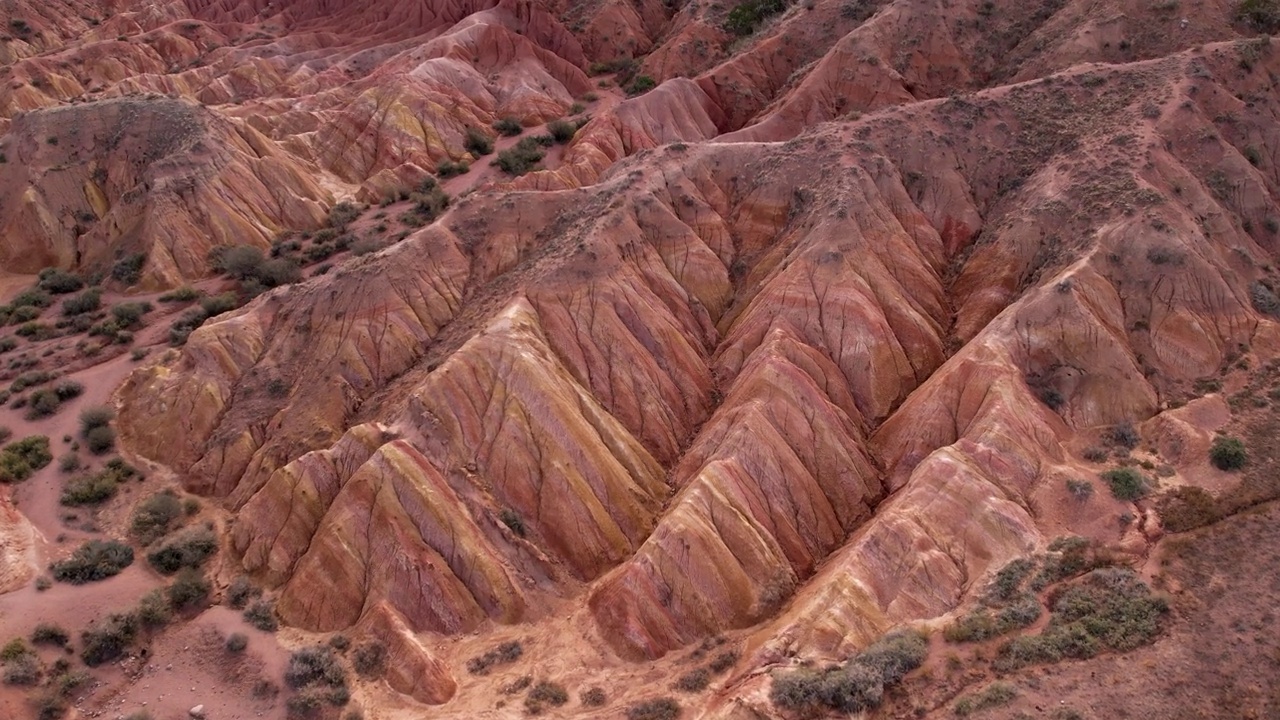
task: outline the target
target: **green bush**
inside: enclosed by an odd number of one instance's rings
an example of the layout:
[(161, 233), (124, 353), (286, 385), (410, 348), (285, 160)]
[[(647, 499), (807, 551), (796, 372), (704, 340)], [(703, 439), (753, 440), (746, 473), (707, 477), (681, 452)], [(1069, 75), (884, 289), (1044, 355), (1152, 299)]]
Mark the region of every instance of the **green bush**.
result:
[(494, 122), (492, 126), (494, 130), (502, 135), (510, 137), (517, 136), (523, 132), (523, 125), (517, 120), (510, 117), (504, 117)]
[(468, 173), (471, 167), (465, 162), (455, 162), (447, 160), (441, 162), (437, 167), (436, 171), (438, 176), (442, 178), (448, 178)]
[(278, 622), (275, 616), (273, 601), (260, 598), (251, 603), (243, 612), (243, 617), (247, 623), (259, 630), (267, 632), (275, 632), (278, 628)]
[(1226, 436), (1218, 436), (1212, 445), (1210, 451), (1210, 460), (1216, 468), (1226, 471), (1234, 471), (1244, 467), (1248, 458), (1246, 449), (1242, 441), (1238, 438)]
[(0, 649), (0, 662), (10, 662), (30, 653), (31, 651), (26, 644), (21, 638), (13, 638)]
[(1052, 602), (1050, 622), (1041, 634), (1012, 639), (1001, 646), (995, 667), (1002, 671), (1014, 670), (1028, 665), (1057, 662), (1065, 658), (1088, 658), (1106, 649), (1121, 651), (1130, 650), (1153, 641), (1161, 630), (1161, 619), (1168, 608), (1164, 600), (1154, 596), (1132, 570), (1125, 568), (1103, 568), (1093, 570), (1059, 594)]
[(81, 639), (82, 646), (81, 659), (87, 666), (94, 667), (112, 661), (122, 656), (136, 636), (138, 628), (138, 619), (132, 614), (113, 614), (82, 632)]
[(171, 491), (166, 490), (155, 494), (140, 503), (133, 513), (130, 525), (130, 535), (140, 543), (145, 546), (164, 536), (178, 525), (182, 515), (181, 500)]
[(213, 533), (205, 528), (201, 527), (183, 533), (166, 541), (148, 553), (147, 558), (149, 564), (162, 574), (171, 575), (184, 568), (198, 569), (218, 551), (218, 542)]
[(36, 471), (48, 465), (52, 460), (47, 436), (29, 436), (24, 439), (7, 444), (0, 452), (0, 483), (14, 483), (26, 480)]
[(1276, 0), (1242, 0), (1237, 7), (1236, 14), (1237, 18), (1259, 32), (1273, 34), (1280, 32), (1280, 3)]
[(44, 622), (40, 622), (34, 628), (31, 635), (31, 640), (33, 644), (44, 645), (64, 646), (69, 642), (70, 636), (68, 632), (60, 626), (54, 623)]
[(295, 690), (316, 685), (327, 685), (331, 687), (346, 687), (346, 677), (340, 661), (330, 648), (318, 645), (294, 651), (291, 655), (284, 674), (285, 683)]
[(125, 256), (113, 265), (110, 276), (115, 280), (125, 285), (133, 285), (140, 280), (142, 270), (147, 259), (145, 253), (136, 253)]
[(741, 36), (751, 35), (764, 20), (785, 10), (787, 6), (783, 0), (747, 0), (730, 11), (724, 23), (724, 27), (728, 32)]
[(955, 714), (959, 716), (964, 717), (980, 711), (1006, 704), (1012, 701), (1018, 695), (1011, 685), (1000, 682), (995, 682), (976, 694), (964, 697), (955, 704)]
[(557, 143), (564, 144), (570, 141), (576, 133), (577, 127), (574, 123), (569, 122), (562, 119), (558, 119), (547, 124), (547, 129), (549, 133)]
[(94, 455), (103, 455), (109, 452), (114, 448), (116, 436), (115, 431), (109, 426), (99, 426), (88, 431), (84, 436), (87, 449)]
[(353, 667), (360, 676), (368, 678), (380, 676), (384, 668), (387, 654), (385, 646), (379, 640), (367, 640), (358, 645), (355, 649), (352, 656)]
[(656, 82), (652, 77), (645, 75), (638, 75), (627, 86), (626, 91), (629, 96), (637, 96), (645, 93), (651, 90), (657, 86)]
[(674, 720), (680, 716), (681, 710), (679, 703), (673, 699), (664, 697), (633, 704), (626, 709), (626, 720)]
[(105, 502), (116, 495), (118, 483), (116, 475), (108, 471), (91, 474), (70, 480), (64, 487), (60, 500), (61, 504), (68, 506), (96, 505)]
[(131, 328), (140, 324), (144, 315), (152, 310), (150, 303), (142, 302), (127, 302), (114, 305), (111, 310), (112, 317), (119, 328)]
[(236, 654), (243, 652), (248, 647), (248, 637), (242, 633), (232, 633), (226, 638), (224, 646), (227, 651)]
[(493, 164), (506, 173), (515, 176), (519, 176), (527, 173), (536, 168), (537, 164), (544, 158), (545, 152), (534, 138), (523, 138), (513, 147), (500, 152)]
[(46, 388), (36, 391), (30, 396), (25, 416), (27, 420), (33, 421), (54, 415), (59, 409), (61, 402), (54, 390)]
[(167, 293), (160, 295), (158, 301), (167, 303), (190, 302), (198, 299), (202, 296), (201, 292), (189, 286), (182, 286)]
[(76, 585), (103, 580), (117, 574), (133, 563), (134, 555), (132, 548), (117, 541), (90, 540), (81, 546), (68, 558), (49, 565), (54, 579)]
[(1172, 533), (1185, 532), (1214, 522), (1221, 516), (1215, 498), (1208, 492), (1201, 488), (1193, 486), (1181, 486), (1164, 493), (1156, 505), (1164, 529)]
[(84, 393), (84, 387), (81, 383), (70, 380), (62, 380), (54, 386), (53, 390), (59, 401), (64, 402), (79, 396)]
[(34, 653), (28, 653), (5, 663), (2, 679), (5, 684), (19, 686), (33, 686), (38, 683), (40, 676), (40, 666), (38, 658)]
[(51, 294), (65, 294), (77, 291), (83, 288), (84, 282), (76, 275), (54, 268), (46, 268), (40, 272), (37, 287)]
[(172, 607), (180, 611), (190, 609), (204, 604), (212, 590), (210, 583), (197, 571), (189, 569), (185, 569), (178, 573), (173, 582), (166, 589), (166, 594)]
[(1102, 473), (1102, 477), (1108, 484), (1114, 497), (1126, 501), (1132, 501), (1144, 497), (1148, 492), (1148, 485), (1146, 477), (1135, 469), (1127, 467), (1110, 470)]
[(477, 675), (487, 675), (493, 666), (513, 663), (523, 655), (523, 645), (518, 641), (507, 641), (486, 652), (479, 656), (471, 658), (466, 665), (468, 672)]
[(464, 147), (467, 151), (473, 154), (476, 158), (492, 153), (493, 149), (493, 140), (486, 135), (482, 130), (472, 127), (468, 127), (465, 132)]
[(38, 289), (29, 289), (21, 293), (10, 302), (11, 307), (16, 308), (28, 307), (37, 308), (48, 308), (52, 303), (52, 299), (50, 295), (42, 290)]
[(908, 673), (922, 664), (927, 652), (927, 643), (924, 637), (913, 631), (904, 630), (891, 633), (867, 648), (843, 665), (820, 671), (805, 669), (774, 675), (769, 697), (775, 706), (800, 713), (818, 713), (825, 709), (848, 713), (863, 711), (878, 706), (882, 700), (885, 687), (898, 683)]
[(62, 315), (67, 316), (75, 316), (93, 312), (101, 308), (101, 291), (96, 288), (91, 288), (62, 302)]
[(227, 603), (233, 609), (243, 609), (251, 599), (261, 596), (262, 590), (253, 584), (248, 577), (241, 575), (233, 579), (228, 588), (226, 597)]
[(137, 618), (142, 625), (150, 629), (156, 629), (166, 626), (170, 620), (172, 608), (169, 600), (165, 593), (157, 589), (149, 592), (142, 597), (135, 612)]

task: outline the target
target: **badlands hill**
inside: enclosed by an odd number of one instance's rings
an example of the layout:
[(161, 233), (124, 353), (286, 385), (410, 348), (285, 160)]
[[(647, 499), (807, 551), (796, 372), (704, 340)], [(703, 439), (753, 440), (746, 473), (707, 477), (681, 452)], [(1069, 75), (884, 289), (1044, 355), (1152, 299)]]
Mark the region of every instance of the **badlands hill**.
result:
[[(0, 458), (0, 640), (30, 638), (4, 648), (0, 714), (39, 717), (204, 717), (756, 719), (838, 716), (1044, 718), (1276, 717), (1280, 676), (1268, 599), (1277, 586), (1280, 395), (1280, 59), (1280, 6), (1269, 0), (822, 0), (707, 3), (527, 0), (345, 3), (316, 0), (5, 0), (0, 91), (0, 374), (10, 446)], [(49, 645), (51, 623), (70, 631), (70, 656)]]

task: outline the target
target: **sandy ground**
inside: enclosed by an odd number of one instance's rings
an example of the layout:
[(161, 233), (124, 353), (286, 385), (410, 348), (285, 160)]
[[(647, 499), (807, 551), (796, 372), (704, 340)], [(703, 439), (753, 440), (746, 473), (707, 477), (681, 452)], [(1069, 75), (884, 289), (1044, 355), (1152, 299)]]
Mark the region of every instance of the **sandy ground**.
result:
[[(287, 654), (274, 636), (248, 627), (237, 612), (215, 605), (186, 622), (176, 622), (133, 648), (134, 654), (90, 671), (93, 681), (73, 697), (74, 709), (67, 717), (119, 718), (144, 708), (157, 720), (185, 717), (192, 706), (204, 705), (210, 720), (284, 717), (283, 694), (254, 695), (255, 686), (264, 677), (278, 690)], [(134, 368), (149, 360), (133, 361), (130, 349), (146, 348), (150, 359), (166, 349), (169, 323), (190, 305), (158, 303), (156, 294), (135, 297), (104, 292), (103, 307), (125, 300), (150, 300), (154, 306), (131, 346), (108, 346), (91, 358), (78, 358), (73, 348), (83, 335), (26, 344), (5, 356), (5, 360), (27, 353), (40, 359), (39, 365), (24, 370), (66, 371), (61, 377), (82, 383), (84, 394), (63, 404), (53, 417), (27, 421), (24, 408), (0, 407), (0, 426), (9, 427), (15, 439), (31, 435), (47, 435), (55, 461), (16, 486), (0, 486), (29, 523), (30, 542), (25, 554), (33, 578), (43, 574), (49, 563), (66, 555), (88, 538), (123, 538), (130, 510), (137, 501), (174, 482), (162, 473), (152, 473), (144, 482), (124, 484), (115, 498), (98, 509), (61, 507), (59, 500), (65, 476), (58, 469), (57, 458), (70, 451), (78, 433), (79, 415), (84, 408), (111, 403), (112, 393)], [(109, 614), (131, 609), (145, 592), (164, 585), (165, 579), (147, 567), (142, 549), (135, 547), (135, 563), (114, 578), (81, 587), (56, 582), (48, 590), (38, 591), (33, 581), (0, 596), (0, 642), (29, 635), (36, 622), (53, 622), (69, 630), (75, 643), (84, 627)], [(0, 684), (0, 719), (34, 717), (29, 690)], [(251, 638), (248, 650), (239, 656), (227, 652), (222, 645), (230, 632), (243, 632)], [(30, 285), (31, 278), (0, 277), (0, 291), (9, 297)], [(205, 503), (205, 512), (188, 522), (217, 521), (219, 511)], [(81, 448), (79, 458), (97, 470), (111, 454), (97, 459)], [(60, 302), (55, 302), (40, 319), (51, 324), (56, 320)], [(17, 373), (1, 366), (0, 387), (7, 387)], [(46, 665), (61, 656), (61, 651), (40, 649)], [(218, 292), (219, 280), (198, 284), (205, 291)]]

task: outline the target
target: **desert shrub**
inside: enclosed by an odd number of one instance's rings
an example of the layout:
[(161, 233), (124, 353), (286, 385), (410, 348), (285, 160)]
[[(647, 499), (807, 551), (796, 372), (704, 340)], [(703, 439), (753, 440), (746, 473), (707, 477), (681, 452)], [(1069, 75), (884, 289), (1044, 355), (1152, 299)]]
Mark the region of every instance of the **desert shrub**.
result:
[(269, 259), (261, 265), (256, 276), (261, 283), (269, 288), (295, 283), (301, 279), (301, 270), (296, 262), (287, 258)]
[(545, 152), (534, 138), (523, 138), (513, 147), (500, 152), (493, 164), (503, 171), (514, 176), (519, 176), (530, 172), (545, 157)]
[(70, 380), (62, 380), (54, 386), (53, 390), (59, 401), (64, 402), (80, 396), (84, 391), (84, 387), (81, 383)]
[(567, 703), (569, 699), (568, 693), (562, 685), (549, 681), (540, 681), (534, 685), (525, 698), (524, 703), (527, 712), (532, 715), (540, 714), (545, 706), (558, 707)]
[(40, 666), (38, 658), (34, 653), (26, 653), (5, 663), (2, 677), (4, 684), (20, 686), (33, 686), (38, 683), (40, 675)]
[(1250, 297), (1251, 303), (1256, 310), (1261, 313), (1274, 316), (1280, 315), (1280, 300), (1267, 286), (1260, 282), (1254, 281), (1250, 286)]
[(181, 502), (172, 491), (161, 491), (148, 498), (138, 505), (132, 516), (130, 524), (130, 535), (141, 544), (145, 546), (164, 536), (177, 525), (182, 515)]
[(548, 132), (557, 144), (564, 144), (570, 141), (575, 135), (577, 128), (576, 124), (561, 119), (550, 121), (547, 125)]
[(387, 654), (385, 646), (382, 642), (375, 640), (368, 640), (356, 646), (352, 655), (352, 666), (361, 677), (376, 677), (382, 674), (385, 665)]
[(6, 336), (0, 339), (0, 354), (2, 354), (14, 350), (19, 345), (16, 339), (10, 336)]
[(237, 280), (245, 280), (254, 276), (266, 260), (263, 252), (260, 248), (249, 245), (234, 246), (217, 248), (212, 254), (211, 263), (215, 270)]
[(287, 718), (312, 718), (317, 717), (324, 702), (324, 692), (318, 688), (308, 688), (288, 698), (285, 703)]
[(1034, 569), (1035, 565), (1030, 559), (1020, 558), (1007, 563), (996, 573), (986, 591), (985, 597), (988, 601), (997, 603), (1007, 601), (1013, 598)]
[(75, 316), (97, 311), (101, 306), (101, 291), (96, 288), (91, 288), (63, 301), (62, 306), (62, 315), (67, 316)]
[(211, 585), (199, 572), (188, 568), (179, 572), (172, 583), (166, 589), (166, 594), (173, 608), (180, 611), (193, 608), (204, 604), (211, 592)]
[(213, 317), (237, 308), (241, 305), (234, 293), (224, 293), (219, 295), (204, 297), (199, 302), (200, 308), (207, 317)]
[(13, 638), (2, 647), (0, 647), (0, 662), (10, 662), (30, 653), (30, 649), (22, 639), (23, 638)]
[(1163, 494), (1157, 503), (1157, 508), (1163, 527), (1170, 532), (1185, 532), (1215, 522), (1220, 516), (1216, 501), (1210, 493), (1201, 488), (1193, 486), (1181, 486), (1173, 489)]
[(190, 302), (198, 299), (202, 296), (201, 292), (189, 286), (182, 286), (167, 293), (163, 294), (158, 297), (158, 301), (167, 303)]
[(727, 650), (716, 655), (707, 665), (708, 669), (714, 674), (720, 674), (729, 670), (736, 664), (739, 658), (738, 652), (733, 650)]
[(135, 253), (123, 257), (114, 264), (111, 271), (111, 278), (125, 285), (132, 285), (138, 282), (141, 276), (141, 272), (146, 262), (146, 255), (142, 253)]
[(70, 639), (69, 633), (62, 627), (54, 623), (44, 622), (40, 622), (34, 628), (31, 635), (31, 641), (35, 644), (62, 646), (66, 645)]
[(675, 684), (675, 688), (683, 692), (690, 693), (702, 692), (710, 684), (711, 674), (707, 668), (700, 667), (692, 670), (681, 675), (677, 680)]
[(1094, 487), (1092, 483), (1086, 480), (1072, 478), (1066, 481), (1066, 486), (1069, 493), (1073, 498), (1082, 502), (1088, 500), (1094, 493)]
[(134, 555), (132, 548), (117, 541), (91, 540), (76, 549), (70, 557), (49, 565), (54, 579), (76, 585), (103, 580), (117, 574), (133, 563)]
[(15, 309), (24, 307), (39, 308), (45, 308), (50, 306), (53, 302), (50, 294), (38, 288), (34, 288), (23, 291), (10, 302), (11, 307)]
[(171, 538), (152, 550), (147, 555), (148, 563), (159, 572), (166, 575), (171, 575), (184, 568), (198, 569), (218, 551), (218, 541), (210, 530), (200, 527)]
[(331, 636), (328, 642), (329, 646), (340, 652), (344, 652), (350, 648), (350, 639), (345, 635), (340, 633)]
[(140, 324), (145, 314), (153, 309), (149, 302), (126, 302), (114, 305), (111, 309), (111, 315), (119, 328), (131, 328)]
[(229, 652), (238, 654), (244, 651), (248, 645), (248, 637), (242, 633), (231, 633), (226, 639), (224, 645), (225, 649)]
[(518, 641), (507, 641), (484, 653), (469, 660), (466, 665), (469, 673), (479, 675), (487, 675), (493, 666), (513, 663), (523, 655), (523, 645)]
[(1236, 10), (1237, 19), (1247, 24), (1257, 31), (1269, 34), (1274, 34), (1280, 32), (1280, 3), (1275, 0), (1242, 0)]
[(319, 645), (294, 651), (291, 655), (284, 674), (285, 683), (295, 690), (316, 685), (327, 685), (331, 687), (341, 687), (346, 685), (346, 677), (339, 660), (330, 648)]
[(77, 291), (84, 287), (84, 282), (76, 275), (54, 268), (46, 268), (40, 272), (37, 284), (38, 288), (52, 294), (65, 294)]
[(520, 515), (509, 508), (505, 508), (499, 512), (499, 518), (503, 524), (507, 526), (512, 532), (521, 537), (525, 537), (527, 532), (526, 527)]
[(1242, 441), (1238, 438), (1225, 436), (1218, 436), (1212, 444), (1209, 454), (1211, 462), (1216, 468), (1226, 471), (1233, 471), (1244, 467), (1248, 458), (1246, 449)]
[(960, 699), (955, 706), (955, 715), (965, 717), (976, 712), (1006, 704), (1013, 700), (1017, 694), (1013, 687), (1005, 683), (995, 682), (979, 692)]
[(233, 579), (228, 588), (226, 597), (228, 605), (234, 609), (243, 609), (251, 599), (262, 595), (262, 590), (253, 584), (248, 577), (241, 575)]
[(79, 506), (100, 504), (115, 496), (118, 484), (115, 474), (105, 471), (70, 480), (64, 487), (60, 499), (60, 503), (67, 506)]
[[(436, 171), (438, 176), (442, 178), (448, 178), (465, 174), (470, 170), (469, 164), (465, 162), (455, 162), (447, 160), (441, 162), (437, 167)], [(488, 153), (475, 153), (479, 155)]]
[(94, 428), (108, 425), (114, 418), (114, 412), (109, 406), (92, 406), (83, 410), (80, 415), (80, 431), (82, 437)]
[(985, 609), (980, 609), (966, 614), (946, 627), (943, 632), (944, 638), (949, 642), (955, 643), (980, 642), (997, 636), (1003, 632), (996, 619), (991, 612)]
[(486, 135), (482, 130), (472, 127), (468, 127), (465, 133), (464, 144), (464, 148), (476, 157), (487, 155), (493, 152), (493, 140)]
[(156, 629), (164, 626), (170, 621), (172, 613), (172, 606), (166, 594), (158, 588), (147, 593), (141, 598), (135, 611), (135, 615), (143, 626), (150, 629)]
[(1133, 501), (1145, 496), (1148, 491), (1148, 485), (1146, 477), (1134, 468), (1126, 467), (1109, 470), (1102, 473), (1102, 477), (1108, 484), (1114, 497), (1126, 501)]
[(135, 638), (138, 630), (138, 620), (134, 615), (127, 614), (113, 614), (83, 631), (81, 637), (81, 660), (91, 668), (121, 657)]
[(1140, 435), (1131, 422), (1124, 422), (1113, 426), (1108, 430), (1106, 436), (1108, 441), (1113, 445), (1128, 449), (1132, 449), (1136, 447), (1140, 441)]
[(770, 690), (771, 701), (778, 707), (799, 712), (819, 712), (822, 708), (848, 713), (870, 709), (880, 704), (886, 686), (899, 682), (906, 674), (920, 665), (927, 653), (927, 643), (920, 634), (910, 631), (896, 631), (870, 646), (843, 666), (839, 666), (820, 671), (806, 669), (775, 675)]
[(1051, 616), (1048, 626), (1039, 635), (1018, 637), (1005, 643), (1000, 649), (996, 664), (998, 670), (1007, 671), (1033, 664), (1056, 662), (1064, 658), (1082, 658), (1091, 657), (1106, 649), (1121, 651), (1130, 650), (1154, 641), (1161, 628), (1161, 620), (1168, 607), (1164, 599), (1153, 596), (1148, 588), (1130, 568), (1099, 568), (1091, 571), (1055, 597), (1051, 604)]
[(114, 448), (116, 436), (115, 431), (109, 426), (100, 426), (88, 431), (84, 436), (86, 448), (94, 455), (103, 455), (109, 452)]
[(652, 77), (645, 75), (638, 75), (626, 86), (626, 91), (629, 96), (637, 96), (645, 93), (651, 90), (657, 86), (656, 82)]
[(42, 389), (36, 391), (30, 396), (25, 417), (32, 421), (51, 416), (57, 413), (61, 403), (53, 389)]
[(259, 598), (247, 606), (243, 613), (243, 617), (248, 624), (257, 629), (267, 632), (275, 632), (278, 628), (278, 622), (275, 616), (274, 603), (266, 598)]
[(19, 306), (12, 309), (7, 319), (8, 324), (20, 324), (25, 323), (30, 326), (32, 321), (36, 319), (42, 314), (41, 308), (30, 306)]
[(760, 24), (767, 18), (782, 12), (786, 7), (784, 0), (747, 0), (730, 11), (724, 22), (724, 29), (736, 35), (745, 36), (754, 33)]
[(504, 117), (494, 122), (492, 126), (494, 130), (504, 136), (513, 137), (523, 133), (523, 125), (517, 120), (510, 117)]
[(641, 702), (628, 707), (626, 711), (626, 720), (673, 720), (680, 717), (681, 711), (680, 704), (673, 699), (664, 697)]
[(344, 201), (336, 204), (331, 208), (328, 218), (328, 225), (332, 228), (344, 228), (359, 217), (362, 210), (360, 206), (348, 201)]
[(599, 707), (604, 706), (607, 702), (607, 696), (604, 690), (598, 686), (594, 686), (582, 692), (579, 699), (581, 704), (585, 707)]
[(56, 332), (46, 324), (37, 322), (27, 322), (17, 328), (15, 332), (17, 335), (28, 338), (34, 342), (51, 338), (55, 336)]
[(0, 483), (14, 483), (26, 480), (36, 471), (48, 465), (52, 460), (47, 436), (29, 436), (24, 439), (7, 444), (0, 451)]

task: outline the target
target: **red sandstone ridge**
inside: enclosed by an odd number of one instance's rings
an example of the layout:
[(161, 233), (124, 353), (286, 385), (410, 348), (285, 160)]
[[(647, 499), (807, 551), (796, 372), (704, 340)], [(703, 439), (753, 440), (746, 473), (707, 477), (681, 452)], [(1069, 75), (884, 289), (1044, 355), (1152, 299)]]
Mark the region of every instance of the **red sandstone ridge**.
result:
[[(206, 505), (223, 550), (208, 572), (218, 596), (241, 573), (267, 590), (286, 645), (378, 638), (392, 664), (359, 684), (353, 703), (373, 716), (509, 717), (528, 684), (553, 680), (575, 689), (564, 716), (611, 717), (665, 694), (720, 647), (731, 648), (711, 689), (678, 695), (688, 718), (794, 717), (769, 695), (778, 675), (847, 660), (895, 628), (938, 629), (987, 598), (989, 580), (1009, 562), (1043, 553), (1059, 536), (1084, 535), (1158, 585), (1172, 497), (1217, 503), (1213, 521), (1276, 498), (1204, 460), (1218, 430), (1266, 435), (1267, 381), (1280, 354), (1278, 41), (1254, 34), (1233, 3), (1065, 2), (1042, 3), (821, 0), (782, 7), (739, 38), (726, 29), (730, 5), (514, 1), (351, 3), (191, 1), (98, 10), (83, 4), (29, 7), (27, 38), (7, 41), (0, 189), (0, 290), (7, 299), (45, 266), (99, 274), (127, 254), (147, 257), (135, 294), (191, 283), (257, 297), (163, 346), (163, 331), (137, 342), (155, 349), (115, 392), (121, 443), (131, 458)], [(211, 254), (237, 244), (307, 258), (303, 280), (252, 293), (212, 276)], [(26, 521), (0, 495), (0, 534), (15, 539), (0, 557), (0, 589), (24, 587), (33, 574)], [(494, 127), (505, 118), (542, 153), (525, 174), (505, 174), (480, 153), (522, 148)], [(941, 679), (927, 706), (890, 696), (882, 712), (949, 717), (967, 680)], [(1098, 453), (1157, 481), (1138, 499), (1107, 492)], [(102, 516), (107, 533), (125, 528), (132, 497)], [(599, 709), (575, 696), (593, 685), (610, 688)], [(930, 673), (950, 649), (935, 631)], [(994, 644), (965, 654), (974, 661), (1003, 652)], [(551, 121), (580, 119), (558, 141)], [(1121, 428), (1125, 450), (1099, 450)], [(1053, 604), (1065, 585), (1031, 598)], [(1253, 442), (1255, 469), (1272, 459)]]

